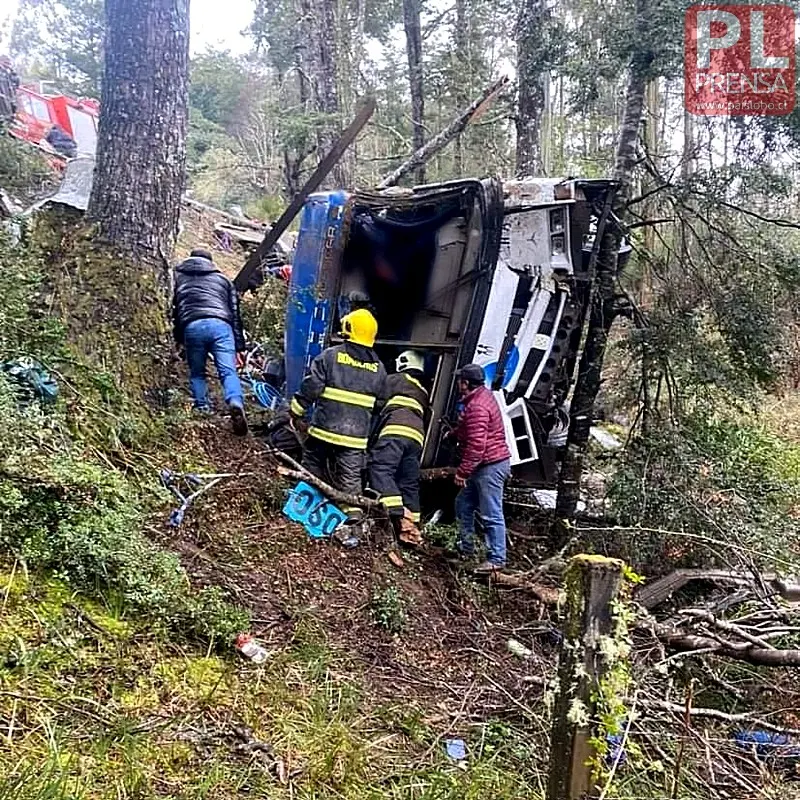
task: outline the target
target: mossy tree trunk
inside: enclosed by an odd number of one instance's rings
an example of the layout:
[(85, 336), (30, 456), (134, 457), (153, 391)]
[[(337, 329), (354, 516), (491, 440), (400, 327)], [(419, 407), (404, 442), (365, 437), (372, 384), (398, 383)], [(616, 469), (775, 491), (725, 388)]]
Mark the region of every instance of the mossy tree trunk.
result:
[(59, 310), (66, 326), (68, 343), (80, 362), (100, 377), (122, 404), (147, 400), (151, 406), (163, 400), (173, 366), (170, 361), (168, 312), (169, 258), (176, 240), (185, 172), (185, 146), (188, 121), (188, 90), (189, 0), (105, 0), (106, 22), (105, 61), (96, 166), (86, 220), (93, 224), (82, 234), (78, 234), (52, 266), (53, 307)]
[(181, 195), (184, 184), (188, 110), (189, 0), (106, 0), (106, 28), (105, 61), (96, 166), (87, 217), (96, 224), (98, 237), (130, 260), (166, 267), (177, 234)]

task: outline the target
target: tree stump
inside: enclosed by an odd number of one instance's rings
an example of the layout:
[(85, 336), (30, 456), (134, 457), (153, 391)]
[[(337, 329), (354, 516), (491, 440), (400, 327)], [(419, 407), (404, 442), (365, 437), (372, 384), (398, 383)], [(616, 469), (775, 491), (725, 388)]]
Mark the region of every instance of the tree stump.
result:
[(553, 718), (547, 800), (579, 800), (598, 796), (594, 775), (599, 754), (591, 742), (597, 734), (597, 697), (601, 695), (601, 683), (614, 665), (608, 662), (606, 654), (614, 650), (602, 645), (613, 638), (615, 621), (612, 606), (621, 589), (624, 565), (622, 561), (598, 556), (578, 555), (570, 559), (565, 575), (566, 602), (562, 646), (559, 658), (558, 685)]

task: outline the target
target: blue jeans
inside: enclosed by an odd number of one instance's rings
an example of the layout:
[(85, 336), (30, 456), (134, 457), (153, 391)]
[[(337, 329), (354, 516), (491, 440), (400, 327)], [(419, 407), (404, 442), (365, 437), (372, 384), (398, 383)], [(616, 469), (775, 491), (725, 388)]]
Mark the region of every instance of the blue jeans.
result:
[(456, 498), (455, 505), (456, 514), (459, 524), (459, 533), (458, 546), (463, 555), (471, 555), (474, 551), (475, 513), (479, 513), (484, 526), (487, 551), (487, 559), (491, 564), (506, 565), (506, 528), (503, 510), (503, 494), (505, 482), (510, 474), (510, 460), (503, 461), (479, 467), (471, 476)]
[(243, 406), (243, 391), (236, 369), (235, 359), (236, 355), (234, 334), (231, 325), (222, 320), (213, 318), (204, 318), (189, 323), (184, 330), (184, 343), (190, 374), (191, 391), (196, 408), (209, 408), (208, 386), (206, 378), (206, 362), (209, 354), (213, 357), (223, 390), (225, 402), (229, 405)]

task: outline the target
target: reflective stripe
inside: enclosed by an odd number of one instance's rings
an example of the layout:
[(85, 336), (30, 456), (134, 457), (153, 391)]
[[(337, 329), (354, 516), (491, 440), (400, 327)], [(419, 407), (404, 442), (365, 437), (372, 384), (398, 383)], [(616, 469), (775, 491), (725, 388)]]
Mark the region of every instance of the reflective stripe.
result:
[(321, 397), (325, 399), (332, 400), (369, 409), (374, 408), (375, 402), (375, 397), (370, 395), (331, 387), (326, 387), (323, 391)]
[(322, 441), (339, 446), (362, 450), (367, 448), (368, 438), (364, 438), (348, 436), (332, 432), (313, 426), (309, 428), (309, 435)]
[(295, 397), (293, 397), (290, 404), (290, 412), (298, 416), (304, 416), (305, 410)]
[(403, 500), (401, 496), (397, 495), (398, 496), (385, 496), (380, 499), (381, 504), (388, 508), (394, 508), (403, 506)]
[(406, 510), (411, 521), (415, 523), (419, 523), (421, 519), (421, 512), (411, 512), (406, 509)]
[(381, 438), (388, 436), (398, 436), (408, 438), (416, 442), (422, 446), (424, 445), (424, 437), (421, 432), (409, 426), (401, 425), (387, 425), (382, 430), (378, 438)]
[(421, 382), (413, 377), (407, 374), (405, 374), (406, 379), (412, 383), (416, 386), (427, 395), (428, 393), (427, 391)]
[(415, 399), (407, 396), (397, 395), (388, 400), (385, 407), (389, 407), (398, 406), (408, 408), (417, 411), (421, 414), (424, 414), (424, 409), (421, 403), (420, 403)]

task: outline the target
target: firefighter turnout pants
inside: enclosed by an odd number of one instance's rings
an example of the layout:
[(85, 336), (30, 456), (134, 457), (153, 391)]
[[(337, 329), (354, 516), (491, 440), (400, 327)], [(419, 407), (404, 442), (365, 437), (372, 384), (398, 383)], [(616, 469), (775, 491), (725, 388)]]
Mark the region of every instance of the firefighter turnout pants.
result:
[[(366, 451), (334, 445), (309, 435), (304, 445), (302, 466), (314, 475), (344, 493), (355, 495), (362, 495), (362, 475), (365, 465)], [(348, 522), (359, 522), (363, 516), (363, 511), (360, 507), (342, 506), (342, 511), (348, 515)]]
[(420, 461), (422, 448), (418, 442), (406, 437), (385, 435), (378, 438), (370, 452), (370, 466), (369, 471), (371, 488), (380, 494), (382, 503), (392, 518), (403, 518), (405, 508), (410, 512), (411, 521), (418, 523), (420, 519), (420, 502), (419, 495)]

